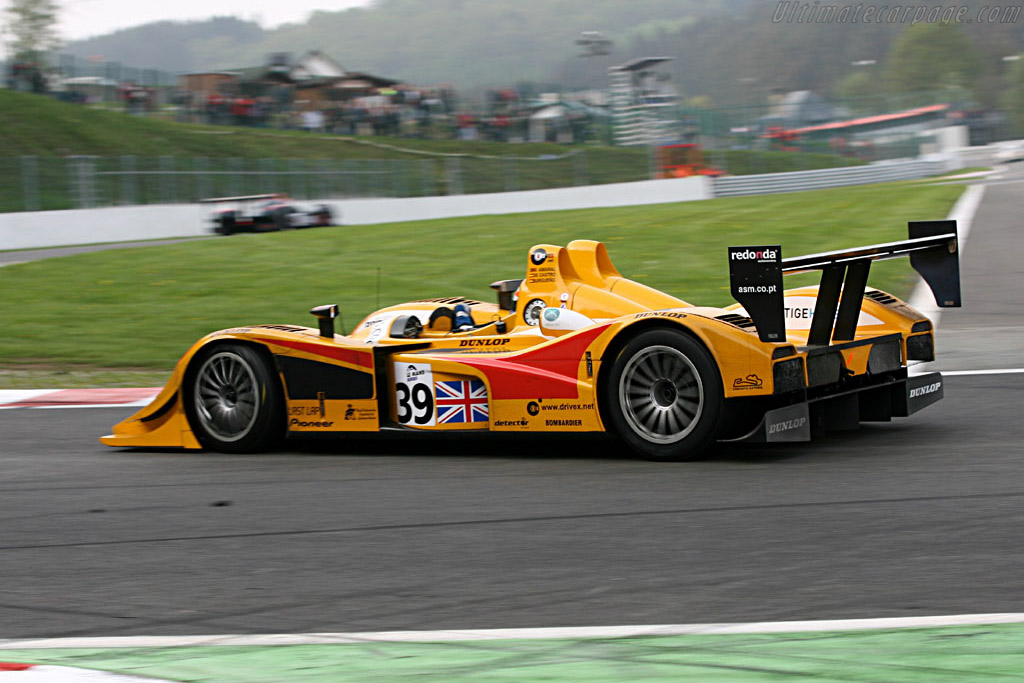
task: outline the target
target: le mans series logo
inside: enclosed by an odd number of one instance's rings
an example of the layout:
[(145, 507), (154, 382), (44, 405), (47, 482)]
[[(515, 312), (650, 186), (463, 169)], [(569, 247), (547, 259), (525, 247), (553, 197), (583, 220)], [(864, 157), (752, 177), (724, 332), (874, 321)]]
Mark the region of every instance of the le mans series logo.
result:
[(547, 251), (541, 248), (538, 248), (531, 253), (530, 258), (531, 262), (535, 265), (541, 265), (547, 260), (548, 256)]

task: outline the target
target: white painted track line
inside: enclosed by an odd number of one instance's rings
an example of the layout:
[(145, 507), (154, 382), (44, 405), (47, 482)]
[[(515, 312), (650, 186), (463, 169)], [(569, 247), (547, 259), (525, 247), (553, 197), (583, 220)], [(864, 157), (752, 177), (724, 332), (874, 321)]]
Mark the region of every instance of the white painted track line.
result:
[(620, 638), (690, 635), (759, 634), (884, 629), (927, 628), (1024, 623), (1024, 613), (983, 614), (918, 617), (806, 621), (656, 625), (461, 630), (241, 635), (83, 637), (75, 638), (0, 640), (0, 649), (91, 648), (136, 648), (234, 646), (265, 646), (383, 642), (439, 642), (550, 639)]
[(942, 371), (943, 376), (961, 376), (984, 375), (992, 375), (1017, 374), (1024, 373), (1024, 368), (1020, 368), (1016, 369), (987, 369), (973, 370), (951, 371)]
[(56, 665), (25, 665), (24, 670), (18, 665), (12, 667), (0, 661), (0, 682), (9, 683), (75, 683), (153, 683), (164, 680), (150, 677), (139, 677), (91, 669), (86, 669)]

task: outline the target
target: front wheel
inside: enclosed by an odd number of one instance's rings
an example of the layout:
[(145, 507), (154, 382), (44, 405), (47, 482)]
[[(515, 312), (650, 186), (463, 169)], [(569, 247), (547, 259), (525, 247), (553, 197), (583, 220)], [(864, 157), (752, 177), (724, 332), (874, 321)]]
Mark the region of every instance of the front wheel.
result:
[(186, 386), (184, 398), (188, 420), (199, 442), (208, 449), (232, 453), (256, 452), (270, 448), (283, 436), (284, 428), (283, 400), (279, 381), (269, 368), (269, 364), (256, 350), (243, 345), (230, 344), (216, 346), (201, 354)]
[(324, 227), (331, 225), (332, 219), (332, 211), (328, 206), (322, 205), (313, 215), (316, 219), (315, 226)]
[(230, 214), (221, 216), (218, 221), (218, 225), (215, 231), (224, 235), (231, 235), (235, 232), (236, 222), (234, 214)]
[(722, 411), (723, 393), (721, 378), (713, 358), (703, 346), (684, 333), (668, 330), (652, 330), (640, 334), (628, 343), (614, 360), (606, 395), (606, 405), (616, 432), (633, 450), (652, 460), (685, 460), (697, 457), (714, 441)]

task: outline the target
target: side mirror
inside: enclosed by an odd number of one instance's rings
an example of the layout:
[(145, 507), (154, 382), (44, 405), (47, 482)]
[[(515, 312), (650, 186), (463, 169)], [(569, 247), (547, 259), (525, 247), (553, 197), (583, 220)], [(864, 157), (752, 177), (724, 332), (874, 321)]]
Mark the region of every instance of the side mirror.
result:
[(339, 308), (338, 304), (330, 304), (315, 307), (309, 312), (318, 319), (320, 336), (333, 339), (334, 335), (334, 319), (339, 315)]

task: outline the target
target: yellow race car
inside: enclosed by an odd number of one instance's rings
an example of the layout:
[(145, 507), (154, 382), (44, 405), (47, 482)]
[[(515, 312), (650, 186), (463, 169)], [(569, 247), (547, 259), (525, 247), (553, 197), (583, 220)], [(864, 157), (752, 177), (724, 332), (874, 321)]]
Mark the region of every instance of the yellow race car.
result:
[[(204, 448), (232, 453), (272, 449), (282, 438), (391, 430), (525, 432), (613, 432), (638, 454), (658, 461), (695, 458), (716, 441), (801, 442), (825, 432), (909, 415), (943, 397), (939, 373), (908, 376), (907, 362), (934, 360), (932, 322), (903, 301), (866, 285), (872, 261), (906, 255), (931, 288), (939, 306), (960, 306), (958, 245), (955, 220), (910, 222), (908, 240), (829, 253), (783, 259), (779, 245), (728, 248), (731, 289), (737, 304), (725, 309), (697, 306), (619, 275), (602, 243), (579, 239), (565, 247), (543, 244), (529, 249), (524, 278), (492, 283), (498, 301), (489, 303), (455, 297), (408, 302), (375, 311), (345, 335), (336, 332), (337, 304), (313, 308), (318, 328), (272, 324), (221, 330), (198, 340), (179, 361), (168, 384), (151, 404), (117, 425), (101, 441), (109, 446)], [(821, 270), (820, 286), (782, 290), (783, 274)]]

